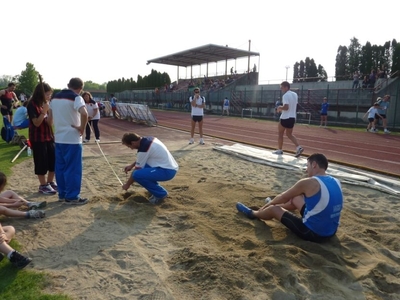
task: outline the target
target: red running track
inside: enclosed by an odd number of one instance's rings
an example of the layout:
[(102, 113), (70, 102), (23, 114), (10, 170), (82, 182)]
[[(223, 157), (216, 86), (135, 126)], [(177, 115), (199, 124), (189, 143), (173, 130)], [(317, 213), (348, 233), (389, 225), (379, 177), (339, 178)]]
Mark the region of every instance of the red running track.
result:
[[(365, 131), (336, 128), (321, 128), (317, 126), (301, 124), (296, 124), (293, 132), (304, 151), (302, 155), (307, 156), (313, 153), (322, 153), (328, 157), (329, 161), (373, 172), (395, 177), (400, 177), (400, 135), (396, 134), (370, 133)], [(269, 149), (277, 149), (277, 121), (269, 121), (256, 119), (209, 115), (204, 116), (203, 131), (207, 143), (207, 136)], [(190, 113), (161, 110), (152, 110), (153, 114), (157, 119), (159, 126), (176, 129), (188, 132), (188, 141), (190, 137)], [(121, 122), (125, 121), (108, 118), (103, 118), (100, 123), (102, 133), (113, 137), (121, 135), (121, 129), (126, 130), (136, 125), (131, 126), (125, 123), (122, 127)], [(283, 150), (287, 153), (295, 153), (295, 147), (288, 138), (284, 137)], [(196, 125), (195, 139), (198, 140), (198, 129)]]

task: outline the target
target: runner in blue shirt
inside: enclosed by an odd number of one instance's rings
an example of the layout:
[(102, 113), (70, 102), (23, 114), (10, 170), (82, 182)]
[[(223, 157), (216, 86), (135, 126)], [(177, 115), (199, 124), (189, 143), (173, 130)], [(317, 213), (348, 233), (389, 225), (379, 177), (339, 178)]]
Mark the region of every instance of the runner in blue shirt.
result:
[(327, 99), (325, 96), (323, 99), (323, 102), (321, 106), (321, 111), (320, 113), (321, 117), (321, 121), (320, 126), (321, 128), (324, 124), (325, 128), (327, 125), (327, 115), (329, 107), (329, 102), (328, 104)]

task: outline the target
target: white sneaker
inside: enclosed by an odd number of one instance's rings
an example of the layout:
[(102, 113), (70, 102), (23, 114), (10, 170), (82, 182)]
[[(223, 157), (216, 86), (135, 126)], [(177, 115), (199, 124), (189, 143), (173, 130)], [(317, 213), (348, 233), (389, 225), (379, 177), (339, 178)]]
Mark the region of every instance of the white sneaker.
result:
[(384, 133), (388, 134), (392, 133), (388, 130), (386, 129), (385, 128)]
[(298, 147), (296, 151), (295, 157), (297, 157), (295, 158), (299, 157), (304, 150), (302, 147)]
[(90, 141), (86, 139), (85, 140), (84, 138), (83, 143), (88, 143)]
[(100, 141), (100, 139), (97, 139), (94, 141), (99, 143)]
[(276, 150), (272, 152), (273, 154), (282, 155), (283, 153), (283, 151), (279, 149), (277, 150)]
[(205, 144), (203, 138), (200, 138), (199, 144), (202, 145), (204, 145)]
[(189, 142), (189, 144), (193, 144), (194, 143), (194, 139), (192, 137)]

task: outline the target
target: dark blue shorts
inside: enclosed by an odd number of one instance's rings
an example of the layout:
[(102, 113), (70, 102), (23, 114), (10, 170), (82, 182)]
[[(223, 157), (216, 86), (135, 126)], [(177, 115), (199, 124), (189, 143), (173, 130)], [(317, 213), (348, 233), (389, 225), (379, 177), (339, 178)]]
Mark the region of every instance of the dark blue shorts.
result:
[(294, 127), (295, 122), (295, 118), (289, 118), (287, 119), (280, 119), (280, 124), (285, 128), (286, 128), (290, 129)]
[(201, 122), (203, 120), (203, 116), (192, 116), (192, 120), (195, 122)]
[[(322, 242), (328, 239), (333, 236), (325, 237), (319, 235), (315, 233), (311, 230), (303, 223), (302, 218), (288, 211), (287, 211), (282, 215), (281, 222), (284, 225), (299, 237), (305, 240), (313, 242)], [(300, 211), (301, 216), (304, 216), (305, 204)]]

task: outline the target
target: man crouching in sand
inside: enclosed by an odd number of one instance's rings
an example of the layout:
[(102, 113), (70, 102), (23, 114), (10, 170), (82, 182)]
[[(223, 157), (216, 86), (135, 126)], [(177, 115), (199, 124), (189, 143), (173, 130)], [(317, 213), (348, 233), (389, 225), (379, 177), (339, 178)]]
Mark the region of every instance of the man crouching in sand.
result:
[(126, 173), (134, 169), (134, 170), (126, 183), (121, 187), (126, 191), (135, 182), (137, 182), (150, 192), (151, 196), (148, 200), (153, 204), (160, 204), (168, 195), (168, 191), (157, 182), (160, 181), (168, 181), (174, 178), (179, 168), (177, 163), (172, 155), (167, 148), (161, 141), (154, 137), (142, 137), (135, 133), (125, 133), (122, 139), (122, 144), (131, 149), (137, 149), (137, 154), (136, 161), (124, 168)]

